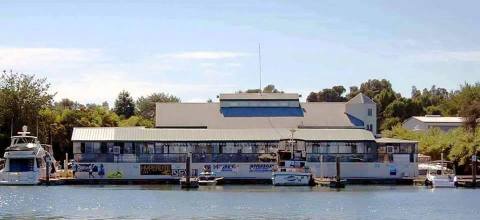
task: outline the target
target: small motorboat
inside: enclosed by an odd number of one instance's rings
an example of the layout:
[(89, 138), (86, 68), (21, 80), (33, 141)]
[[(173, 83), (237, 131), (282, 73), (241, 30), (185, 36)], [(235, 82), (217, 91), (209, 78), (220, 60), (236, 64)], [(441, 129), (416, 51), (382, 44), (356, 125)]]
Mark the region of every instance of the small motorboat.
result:
[(430, 185), (435, 188), (452, 188), (456, 187), (457, 183), (457, 178), (453, 171), (454, 170), (447, 168), (447, 164), (451, 162), (443, 161), (443, 156), (442, 154), (442, 159), (440, 162), (436, 161), (432, 162), (429, 164), (424, 166), (427, 170), (426, 176), (425, 185), (430, 186)]
[(199, 185), (216, 185), (219, 181), (223, 180), (223, 177), (217, 177), (214, 172), (209, 171), (205, 171), (201, 173), (200, 174), (198, 178)]

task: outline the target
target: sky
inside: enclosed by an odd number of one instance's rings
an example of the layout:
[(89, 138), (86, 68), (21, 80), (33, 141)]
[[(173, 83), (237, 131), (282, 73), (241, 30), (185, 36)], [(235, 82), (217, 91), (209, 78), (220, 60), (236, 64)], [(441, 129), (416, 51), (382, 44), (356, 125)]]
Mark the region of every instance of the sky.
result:
[(395, 90), (409, 98), (411, 87), (428, 88), (434, 85), (451, 90), (466, 82), (480, 82), (480, 1), (451, 1), (447, 0), (415, 1), (247, 1), (68, 1), (14, 1), (0, 0), (0, 69), (46, 77), (52, 86), (51, 91), (57, 93), (55, 99), (69, 98), (84, 103), (113, 102), (120, 91), (126, 89), (135, 98), (157, 92), (165, 92), (178, 96), (185, 102), (204, 102), (209, 99), (215, 99), (218, 94), (259, 87), (259, 70), (258, 45), (261, 44), (262, 84), (274, 84), (279, 90), (302, 93), (304, 99), (310, 92), (337, 85), (358, 86), (365, 81), (373, 78), (390, 80)]

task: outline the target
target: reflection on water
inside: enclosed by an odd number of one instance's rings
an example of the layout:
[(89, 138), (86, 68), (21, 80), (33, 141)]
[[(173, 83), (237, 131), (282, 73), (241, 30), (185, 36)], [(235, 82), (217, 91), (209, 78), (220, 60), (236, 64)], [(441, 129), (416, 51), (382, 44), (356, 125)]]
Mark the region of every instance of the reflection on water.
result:
[(197, 219), (223, 219), (227, 218), (238, 219), (360, 219), (410, 219), (414, 218), (429, 219), (476, 219), (480, 214), (480, 190), (464, 189), (429, 189), (421, 187), (403, 186), (349, 186), (339, 191), (321, 187), (275, 187), (268, 185), (233, 185), (202, 187), (197, 190), (181, 190), (177, 185), (154, 185), (112, 186), (30, 186), (25, 187), (7, 186), (0, 186), (0, 218), (22, 218), (26, 219), (39, 218), (71, 218), (116, 219), (120, 218)]

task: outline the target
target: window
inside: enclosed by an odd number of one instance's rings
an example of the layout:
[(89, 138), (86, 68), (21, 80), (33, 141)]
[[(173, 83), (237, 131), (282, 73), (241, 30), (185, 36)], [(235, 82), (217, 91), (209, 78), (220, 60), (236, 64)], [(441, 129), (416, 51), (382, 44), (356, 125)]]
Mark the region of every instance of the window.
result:
[(80, 148), (80, 153), (85, 153), (85, 144), (86, 143), (82, 142)]
[(85, 144), (85, 148), (84, 153), (94, 153), (94, 143), (92, 142), (86, 142)]
[(13, 159), (9, 159), (9, 171), (12, 172), (26, 172), (33, 171), (34, 167), (34, 159), (32, 158), (17, 158)]
[(368, 108), (368, 114), (367, 112), (368, 116), (372, 116), (373, 114), (373, 110), (370, 108)]
[(124, 143), (124, 154), (135, 154), (135, 148), (134, 148), (132, 143), (128, 142), (126, 143)]
[(108, 152), (108, 147), (106, 142), (101, 142), (100, 153), (104, 154)]

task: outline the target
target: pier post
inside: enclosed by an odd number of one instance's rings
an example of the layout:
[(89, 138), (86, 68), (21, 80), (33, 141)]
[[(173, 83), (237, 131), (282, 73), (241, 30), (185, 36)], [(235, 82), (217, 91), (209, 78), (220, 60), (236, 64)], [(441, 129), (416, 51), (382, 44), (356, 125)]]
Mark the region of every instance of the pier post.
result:
[(477, 150), (475, 146), (474, 156), (473, 154), (472, 159), (472, 187), (476, 187), (477, 183), (476, 179), (477, 169)]
[(49, 169), (50, 171), (49, 167), (50, 169), (50, 159), (47, 157), (45, 157), (45, 169), (46, 167), (45, 171), (46, 177), (45, 175), (46, 181), (46, 185), (49, 185), (50, 183), (50, 174)]
[(191, 153), (188, 153), (187, 157), (186, 166), (186, 183), (189, 187), (190, 186), (190, 182), (191, 170)]
[(340, 179), (341, 172), (340, 163), (340, 159), (338, 155), (336, 157), (336, 179), (337, 183), (340, 183), (341, 177)]

